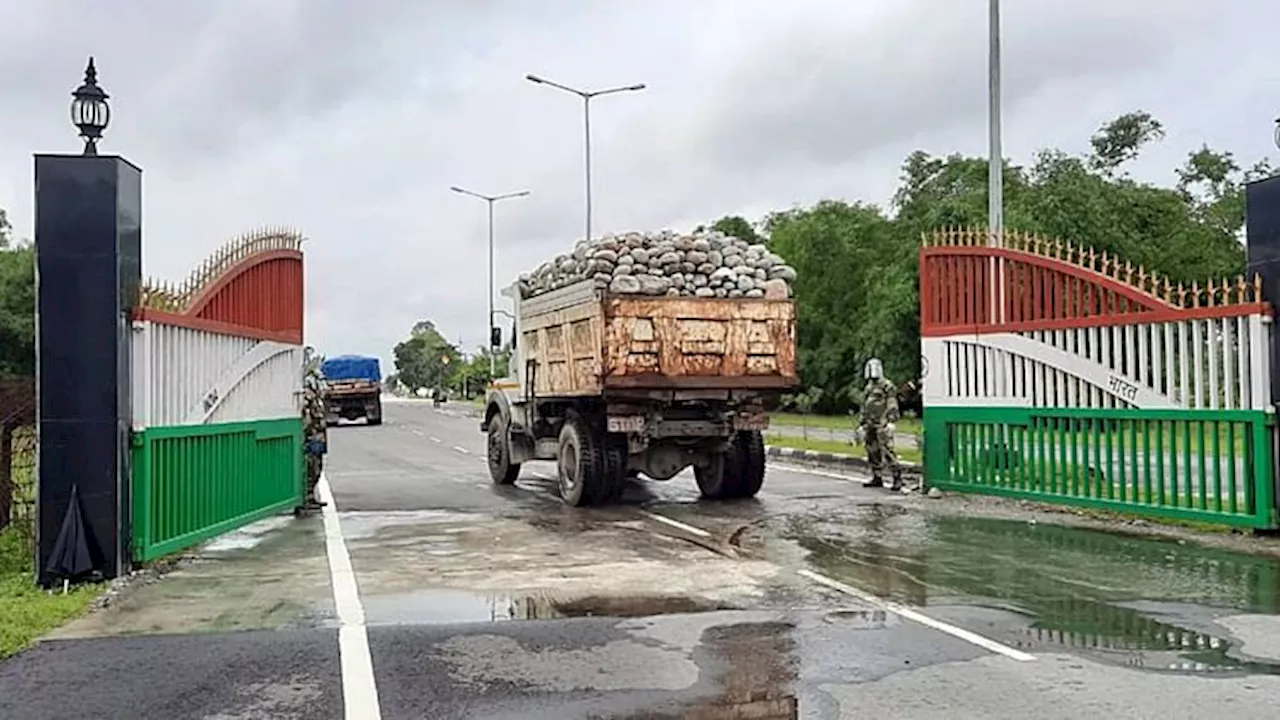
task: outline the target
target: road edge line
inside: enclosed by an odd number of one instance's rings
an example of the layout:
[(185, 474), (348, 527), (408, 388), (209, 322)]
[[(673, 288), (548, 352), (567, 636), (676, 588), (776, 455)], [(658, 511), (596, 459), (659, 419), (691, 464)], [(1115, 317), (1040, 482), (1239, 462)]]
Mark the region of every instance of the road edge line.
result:
[(354, 571), (341, 529), (335, 500), (326, 476), (322, 473), (316, 487), (320, 500), (326, 503), (322, 510), (326, 550), (336, 611), (340, 625), (338, 638), (345, 716), (348, 720), (381, 720), (381, 712), (364, 614)]
[(841, 582), (807, 569), (801, 569), (796, 573), (819, 584), (857, 598), (904, 618), (947, 634), (970, 643), (1020, 662), (1026, 662), (1036, 660), (1034, 655), (1012, 648), (973, 632), (949, 624), (909, 608), (882, 599)]
[(711, 533), (702, 529), (647, 510), (639, 509), (640, 514), (657, 521), (689, 533), (699, 537), (708, 538), (712, 537)]

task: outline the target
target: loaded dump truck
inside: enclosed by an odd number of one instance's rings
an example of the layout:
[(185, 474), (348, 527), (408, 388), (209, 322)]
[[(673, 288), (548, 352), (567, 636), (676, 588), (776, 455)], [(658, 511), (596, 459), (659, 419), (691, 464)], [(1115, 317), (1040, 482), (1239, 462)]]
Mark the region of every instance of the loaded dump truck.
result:
[(558, 488), (564, 502), (576, 506), (616, 502), (629, 479), (640, 476), (667, 481), (691, 466), (702, 496), (713, 499), (748, 498), (761, 490), (766, 458), (762, 432), (768, 425), (764, 400), (797, 386), (795, 308), (785, 284), (771, 292), (681, 292), (670, 286), (659, 295), (615, 292), (635, 286), (594, 276), (531, 296), (518, 284), (502, 292), (515, 306), (509, 378), (493, 383), (480, 429), (487, 434), (487, 462), (494, 483), (512, 484), (525, 461), (556, 460)]
[(345, 355), (326, 359), (321, 366), (321, 373), (325, 381), (325, 400), (327, 412), (327, 425), (337, 425), (339, 418), (352, 421), (363, 417), (368, 425), (381, 425), (382, 419), (380, 362), (376, 357)]

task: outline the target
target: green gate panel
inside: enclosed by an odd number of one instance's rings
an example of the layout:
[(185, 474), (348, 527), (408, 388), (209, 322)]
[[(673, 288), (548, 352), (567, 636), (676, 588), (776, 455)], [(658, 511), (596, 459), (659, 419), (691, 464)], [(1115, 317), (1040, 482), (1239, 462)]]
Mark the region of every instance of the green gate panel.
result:
[(928, 486), (1157, 517), (1261, 529), (1277, 528), (1276, 487), (1272, 456), (1274, 414), (1253, 410), (1132, 409), (926, 406), (924, 413), (925, 471)]
[(133, 555), (136, 561), (147, 561), (170, 554), (268, 516), (292, 510), (303, 502), (304, 486), (302, 463), (302, 418), (277, 419), (219, 424), (153, 427), (135, 434), (133, 444)]

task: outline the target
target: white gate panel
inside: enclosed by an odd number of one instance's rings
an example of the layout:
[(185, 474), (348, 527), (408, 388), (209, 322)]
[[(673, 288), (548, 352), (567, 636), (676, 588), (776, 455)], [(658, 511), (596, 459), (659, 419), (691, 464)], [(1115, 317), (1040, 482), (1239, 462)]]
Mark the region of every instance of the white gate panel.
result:
[(150, 321), (134, 323), (134, 429), (162, 426), (243, 421), (287, 417), (298, 413), (298, 400), (301, 382), (301, 346), (293, 345)]

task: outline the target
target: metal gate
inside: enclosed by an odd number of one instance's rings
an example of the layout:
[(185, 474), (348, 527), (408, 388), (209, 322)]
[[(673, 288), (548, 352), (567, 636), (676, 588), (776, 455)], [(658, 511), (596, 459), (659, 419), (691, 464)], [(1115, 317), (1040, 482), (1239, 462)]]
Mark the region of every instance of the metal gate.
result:
[(1274, 409), (1271, 403), (1271, 306), (1263, 300), (1260, 280), (1214, 280), (1186, 287), (1089, 249), (1021, 234), (1007, 234), (995, 245), (986, 230), (948, 230), (926, 237), (920, 256), (926, 480), (935, 487), (1255, 528), (1277, 527), (1273, 448)]
[(303, 329), (303, 265), (300, 234), (285, 230), (265, 230), (239, 238), (212, 255), (181, 285), (144, 282), (133, 324), (133, 558), (143, 561), (165, 555), (271, 514), (296, 508), (303, 496), (300, 405)]

